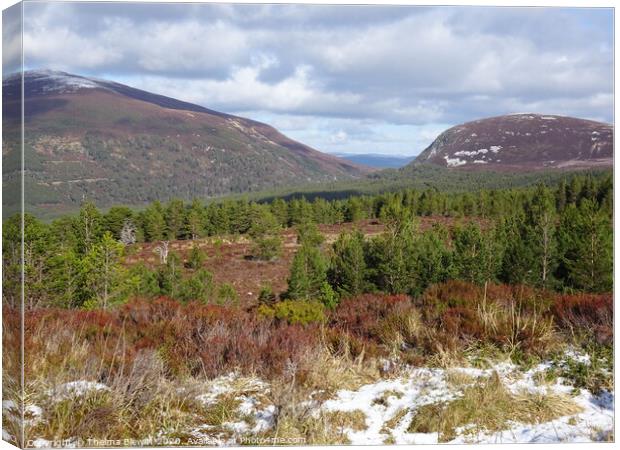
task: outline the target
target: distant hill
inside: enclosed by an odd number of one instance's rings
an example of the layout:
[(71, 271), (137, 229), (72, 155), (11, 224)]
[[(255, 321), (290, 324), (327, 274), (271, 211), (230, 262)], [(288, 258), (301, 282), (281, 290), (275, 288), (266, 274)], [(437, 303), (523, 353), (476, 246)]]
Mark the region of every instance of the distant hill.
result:
[[(36, 208), (60, 209), (79, 204), (83, 198), (89, 198), (101, 206), (124, 203), (136, 205), (158, 199), (206, 197), (266, 189), (295, 184), (346, 180), (361, 177), (373, 169), (319, 151), (286, 137), (271, 126), (248, 119), (218, 112), (200, 106), (144, 91), (113, 82), (53, 71), (39, 70), (25, 72), (25, 116), (26, 202)], [(19, 166), (19, 102), (21, 91), (21, 75), (14, 75), (3, 79), (3, 111), (5, 122), (3, 158), (5, 185), (17, 182)]]
[(525, 113), (508, 115), (477, 120), (453, 127), (440, 134), (435, 141), (416, 158), (414, 165), (424, 164), (428, 163), (450, 168), (473, 170), (512, 171), (514, 172), (547, 169), (572, 169), (602, 167), (611, 167), (613, 163), (613, 127), (609, 124), (569, 117)]
[(379, 169), (388, 168), (399, 168), (404, 166), (415, 159), (415, 156), (394, 155), (374, 154), (357, 154), (337, 153), (333, 153), (333, 155), (353, 162), (359, 164)]

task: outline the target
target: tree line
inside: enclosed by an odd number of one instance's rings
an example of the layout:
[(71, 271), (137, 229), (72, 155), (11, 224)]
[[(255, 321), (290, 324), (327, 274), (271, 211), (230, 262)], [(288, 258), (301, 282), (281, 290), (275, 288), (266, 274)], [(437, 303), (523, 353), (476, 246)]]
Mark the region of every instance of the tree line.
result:
[[(103, 213), (90, 202), (84, 202), (77, 216), (65, 216), (46, 224), (27, 214), (24, 218), (24, 262), (27, 306), (106, 307), (134, 296), (168, 295), (182, 300), (205, 299), (235, 300), (234, 290), (229, 286), (215, 286), (210, 275), (197, 261), (204, 257), (197, 247), (191, 252), (189, 262), (183, 263), (175, 253), (164, 259), (156, 271), (139, 264), (129, 268), (122, 264), (123, 254), (136, 242), (162, 242), (177, 239), (192, 239), (229, 234), (246, 234), (253, 240), (252, 252), (257, 259), (277, 259), (281, 250), (280, 230), (285, 227), (298, 227), (300, 246), (292, 265), (287, 296), (293, 299), (319, 299), (332, 307), (340, 297), (375, 291), (416, 294), (432, 283), (458, 278), (478, 283), (494, 280), (513, 284), (524, 283), (559, 290), (605, 291), (612, 289), (612, 224), (613, 180), (610, 174), (572, 176), (555, 186), (538, 185), (533, 187), (460, 193), (445, 193), (434, 189), (412, 190), (335, 200), (277, 199), (264, 203), (241, 200), (226, 200), (205, 205), (196, 199), (188, 204), (175, 199), (165, 204), (154, 202), (140, 212), (126, 207), (114, 207)], [(17, 305), (20, 286), (21, 216), (15, 215), (5, 221), (3, 231), (4, 301)], [(332, 246), (326, 247), (313, 225), (355, 222), (364, 219), (376, 219), (386, 223), (386, 233), (368, 240), (360, 232), (344, 233)], [(450, 229), (438, 227), (422, 232), (416, 227), (416, 217), (427, 215), (482, 218), (487, 226), (475, 222)]]

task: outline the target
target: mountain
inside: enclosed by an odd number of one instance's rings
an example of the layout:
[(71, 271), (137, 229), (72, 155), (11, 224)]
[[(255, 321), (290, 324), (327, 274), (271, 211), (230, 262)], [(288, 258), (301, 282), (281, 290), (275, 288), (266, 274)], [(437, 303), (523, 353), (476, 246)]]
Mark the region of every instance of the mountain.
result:
[(563, 116), (522, 113), (482, 119), (470, 122), (450, 128), (437, 137), (435, 141), (416, 158), (414, 165), (429, 163), (445, 167), (471, 170), (526, 171), (545, 169), (571, 169), (613, 166), (613, 126), (604, 123)]
[(337, 153), (333, 153), (333, 155), (350, 161), (359, 164), (379, 169), (388, 168), (399, 168), (406, 165), (415, 159), (415, 156), (394, 155), (374, 154), (357, 154)]
[[(114, 82), (54, 71), (38, 70), (24, 73), (26, 202), (40, 208), (61, 208), (77, 204), (87, 197), (102, 206), (121, 203), (137, 205), (157, 199), (205, 197), (267, 189), (287, 185), (344, 180), (362, 176), (373, 169), (316, 150), (285, 136), (269, 125), (248, 119), (218, 112), (196, 105), (137, 89)], [(19, 131), (21, 75), (17, 74), (3, 79), (3, 103), (5, 148), (3, 153), (5, 185), (16, 179), (19, 168)]]

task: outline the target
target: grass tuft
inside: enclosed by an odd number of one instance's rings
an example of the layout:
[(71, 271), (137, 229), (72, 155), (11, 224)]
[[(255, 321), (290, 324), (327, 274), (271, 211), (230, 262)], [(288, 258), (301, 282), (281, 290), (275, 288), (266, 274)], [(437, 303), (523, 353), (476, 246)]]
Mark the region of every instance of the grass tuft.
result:
[(494, 373), (493, 375), (463, 390), (463, 396), (455, 400), (425, 405), (416, 410), (408, 428), (409, 432), (423, 433), (438, 432), (440, 442), (446, 442), (456, 438), (456, 428), (469, 426), (468, 431), (473, 433), (483, 431), (494, 432), (509, 428), (509, 422), (518, 422), (532, 424), (544, 422), (563, 416), (579, 413), (582, 409), (567, 396), (555, 394), (545, 394), (525, 392), (514, 394), (507, 390), (498, 375)]

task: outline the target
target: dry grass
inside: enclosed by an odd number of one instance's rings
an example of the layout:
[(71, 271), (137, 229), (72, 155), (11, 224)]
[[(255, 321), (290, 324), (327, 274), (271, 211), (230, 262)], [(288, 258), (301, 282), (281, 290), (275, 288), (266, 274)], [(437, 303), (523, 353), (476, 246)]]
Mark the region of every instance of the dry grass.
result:
[(366, 416), (362, 410), (358, 409), (350, 411), (329, 411), (324, 413), (331, 426), (335, 427), (340, 430), (350, 429), (356, 431), (362, 431), (367, 429)]
[(478, 320), (482, 325), (484, 333), (492, 343), (494, 341), (510, 354), (517, 352), (527, 351), (540, 354), (546, 354), (557, 349), (560, 341), (555, 329), (553, 318), (542, 314), (535, 310), (525, 311), (521, 303), (515, 300), (511, 300), (506, 304), (488, 303), (484, 299), (477, 309)]
[(425, 327), (422, 321), (421, 316), (417, 310), (411, 307), (404, 308), (400, 307), (386, 317), (377, 328), (378, 339), (386, 346), (391, 354), (396, 354), (404, 348), (415, 346), (425, 331)]
[(141, 356), (137, 357), (128, 375), (113, 377), (108, 384), (109, 390), (88, 391), (81, 395), (56, 396), (52, 393), (59, 384), (45, 386), (41, 380), (36, 387), (29, 383), (33, 402), (44, 407), (43, 418), (29, 429), (27, 438), (33, 437), (42, 437), (46, 439), (66, 439), (76, 437), (90, 437), (98, 439), (141, 438), (158, 435), (158, 433), (171, 434), (180, 433), (202, 422), (202, 406), (195, 398), (197, 393), (190, 388), (181, 389), (180, 383), (167, 380), (163, 375), (162, 364), (155, 352), (144, 352)]
[(446, 381), (451, 387), (459, 389), (466, 386), (469, 386), (475, 383), (476, 379), (475, 377), (463, 371), (452, 369), (446, 370), (445, 377)]
[(462, 397), (452, 401), (440, 403), (435, 403), (423, 406), (416, 411), (407, 431), (424, 433), (439, 432), (439, 441), (446, 442), (456, 438), (456, 428), (470, 426), (469, 432), (487, 431), (492, 432), (508, 428), (510, 421), (533, 424), (549, 421), (555, 418), (578, 413), (582, 410), (568, 396), (553, 394), (543, 394), (524, 392), (516, 395), (507, 390), (496, 373), (487, 379), (481, 380), (473, 386), (465, 388)]
[(354, 390), (365, 384), (369, 384), (381, 378), (380, 365), (376, 360), (366, 360), (363, 354), (354, 359), (345, 353), (334, 355), (324, 348), (308, 357), (305, 362), (296, 372), (296, 381), (304, 388), (311, 390), (322, 390), (328, 397), (340, 389)]
[(381, 433), (388, 434), (399, 425), (406, 415), (407, 415), (408, 411), (406, 408), (402, 408), (395, 413), (392, 417), (385, 422), (381, 430)]
[[(276, 407), (277, 414), (275, 418), (275, 424), (273, 428), (259, 435), (258, 438), (269, 439), (294, 440), (298, 442), (301, 438), (306, 445), (323, 445), (346, 444), (350, 443), (345, 433), (333, 427), (327, 415), (322, 413), (317, 414), (315, 409), (316, 405), (307, 400), (316, 396), (317, 393), (307, 388), (301, 387), (285, 380), (276, 380), (272, 385), (270, 396), (271, 401)], [(319, 396), (324, 393), (318, 392)]]

